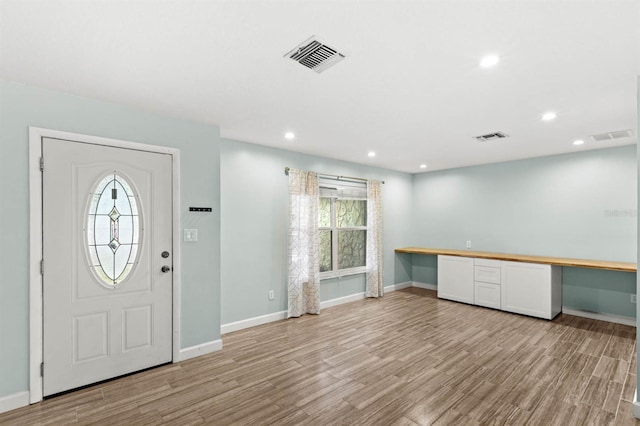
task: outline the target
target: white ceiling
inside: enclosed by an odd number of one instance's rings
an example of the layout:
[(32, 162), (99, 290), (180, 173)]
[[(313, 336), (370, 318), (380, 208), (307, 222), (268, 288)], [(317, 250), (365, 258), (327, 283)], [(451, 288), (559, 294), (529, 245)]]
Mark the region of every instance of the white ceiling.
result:
[[(636, 143), (637, 130), (637, 77), (640, 72), (640, 1), (604, 0), (418, 1), (311, 0), (155, 1), (50, 0), (24, 1), (0, 0), (0, 78), (127, 105), (162, 114), (219, 126), (223, 137), (413, 173), (425, 162), (433, 170)], [(346, 54), (346, 59), (320, 75), (282, 56), (312, 35)], [(587, 137), (592, 134), (632, 128), (635, 137), (596, 143)], [(472, 136), (503, 130), (511, 138), (482, 144)], [(501, 62), (491, 70), (478, 67), (480, 57), (492, 53), (501, 56)], [(540, 121), (542, 112), (555, 111), (558, 118), (552, 122)], [(284, 140), (285, 131), (295, 131), (295, 141)], [(585, 138), (585, 144), (576, 148), (571, 141)], [(374, 159), (366, 155), (371, 149), (378, 154)]]

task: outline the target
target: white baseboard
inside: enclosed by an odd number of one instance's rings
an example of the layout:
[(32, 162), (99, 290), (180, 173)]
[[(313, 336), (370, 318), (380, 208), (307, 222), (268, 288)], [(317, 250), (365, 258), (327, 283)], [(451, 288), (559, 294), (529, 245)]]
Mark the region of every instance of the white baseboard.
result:
[(413, 286), (413, 282), (408, 281), (408, 282), (399, 283), (397, 284), (384, 287), (384, 292), (387, 293), (398, 290), (411, 287)]
[(190, 347), (181, 349), (179, 353), (179, 357), (178, 361), (182, 361), (186, 360), (203, 355), (221, 350), (223, 346), (221, 338), (217, 340), (213, 341)]
[(571, 308), (564, 306), (562, 308), (562, 312), (566, 314), (599, 320), (616, 323), (632, 326), (636, 327), (636, 319), (632, 317), (621, 316), (610, 314), (594, 312)]
[(273, 313), (264, 315), (247, 319), (225, 324), (221, 325), (221, 334), (226, 334), (231, 332), (272, 322), (285, 319), (287, 318), (287, 311), (281, 311)]
[[(221, 325), (221, 334), (223, 335), (232, 332), (272, 322), (282, 320), (287, 318), (287, 310), (273, 313), (234, 322)], [(366, 294), (363, 292), (320, 302), (320, 308), (322, 309), (364, 299)], [(387, 293), (406, 288), (413, 287), (419, 287), (434, 290), (437, 288), (435, 285), (408, 281), (384, 287), (384, 292)]]
[(364, 299), (366, 293), (362, 292), (351, 295), (320, 302), (320, 308), (323, 309), (338, 305), (355, 301)]
[(29, 405), (29, 391), (24, 391), (1, 397), (0, 398), (0, 413), (9, 411)]
[[(272, 322), (282, 320), (287, 318), (287, 310), (273, 313), (234, 322), (221, 325), (221, 334), (226, 334), (232, 332)], [(355, 294), (320, 302), (320, 308), (323, 309), (363, 299), (365, 298), (365, 292)], [(414, 284), (411, 281), (384, 287), (385, 294), (386, 293), (410, 287)]]
[(431, 290), (437, 290), (437, 285), (435, 284), (424, 283), (418, 282), (412, 282), (412, 286), (414, 287)]
[(632, 412), (634, 417), (638, 419), (640, 419), (640, 403), (638, 402), (637, 395), (637, 386), (634, 395), (632, 406)]

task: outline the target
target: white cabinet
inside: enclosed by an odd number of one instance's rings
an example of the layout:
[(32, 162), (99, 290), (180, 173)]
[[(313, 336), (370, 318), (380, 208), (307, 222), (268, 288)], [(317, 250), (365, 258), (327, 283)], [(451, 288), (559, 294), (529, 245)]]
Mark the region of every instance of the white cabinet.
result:
[(502, 309), (506, 311), (538, 317), (551, 319), (561, 312), (562, 297), (561, 282), (561, 267), (542, 264), (534, 264), (519, 262), (512, 262), (502, 261)]
[(562, 309), (561, 267), (544, 264), (537, 264), (443, 255), (438, 255), (438, 297), (451, 300), (547, 319), (553, 319)]
[(437, 284), (438, 297), (461, 302), (474, 304), (474, 259), (466, 257), (439, 255), (438, 258), (438, 286)]

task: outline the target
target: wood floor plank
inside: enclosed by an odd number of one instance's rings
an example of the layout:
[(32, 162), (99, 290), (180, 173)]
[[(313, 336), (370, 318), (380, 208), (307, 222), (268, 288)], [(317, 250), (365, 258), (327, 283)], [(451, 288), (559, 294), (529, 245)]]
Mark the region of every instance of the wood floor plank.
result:
[(391, 426), (419, 426), (418, 424), (409, 419), (405, 416), (401, 417), (395, 421), (389, 424)]
[(618, 403), (621, 397), (622, 391), (622, 384), (592, 376), (586, 388), (581, 402), (586, 405), (600, 409), (615, 414), (617, 409)]
[(607, 356), (601, 356), (599, 362), (594, 370), (593, 375), (602, 379), (614, 381), (614, 382), (623, 384), (626, 378), (627, 373), (629, 369), (629, 363), (619, 359), (611, 358)]
[(434, 422), (454, 405), (459, 401), (465, 397), (465, 395), (453, 388), (442, 386), (422, 401), (416, 402), (410, 410), (406, 414), (407, 417), (418, 424), (429, 424)]
[(627, 375), (621, 398), (621, 400), (629, 402), (633, 402), (633, 399), (637, 383), (637, 378), (636, 374), (631, 373), (632, 369)]
[(393, 398), (375, 405), (363, 412), (361, 417), (357, 419), (354, 425), (361, 425), (365, 426), (374, 425), (385, 425), (394, 424), (400, 421), (404, 418), (404, 414), (412, 408), (414, 404), (413, 402), (403, 399), (399, 399)]
[(614, 329), (610, 339), (603, 353), (603, 355), (619, 359), (626, 361), (630, 361), (631, 356), (634, 352), (635, 346), (635, 330), (625, 329)]
[(345, 426), (353, 424), (361, 417), (361, 412), (350, 404), (344, 401), (342, 401), (330, 408), (329, 407), (321, 414), (315, 417), (309, 418), (307, 425), (316, 425)]
[(467, 415), (464, 415), (452, 409), (448, 410), (439, 417), (428, 424), (435, 426), (464, 425), (474, 426), (482, 424), (476, 420), (471, 418)]
[(638, 420), (633, 417), (633, 406), (632, 402), (626, 401), (621, 401), (614, 423), (617, 426), (634, 426), (638, 424)]
[[(262, 415), (254, 421), (253, 425), (258, 426), (291, 426), (309, 424), (310, 420), (309, 415), (305, 412), (297, 407), (293, 406), (281, 407), (281, 409), (270, 415)], [(236, 424), (241, 425), (244, 423), (236, 422)]]
[(554, 425), (563, 426), (573, 424), (579, 425), (587, 422), (587, 416), (590, 410), (567, 402), (554, 396), (546, 395), (541, 401), (536, 410), (534, 410), (528, 420), (528, 423), (534, 425)]
[(322, 310), (322, 315), (308, 315), (225, 334), (223, 351), (153, 369), (52, 398), (35, 405), (0, 414), (0, 425), (118, 424), (135, 425), (422, 425), (561, 425), (640, 425), (632, 416), (632, 401), (636, 383), (636, 328), (562, 314), (549, 321), (437, 299), (435, 291), (411, 288), (389, 293), (379, 300), (366, 299)]

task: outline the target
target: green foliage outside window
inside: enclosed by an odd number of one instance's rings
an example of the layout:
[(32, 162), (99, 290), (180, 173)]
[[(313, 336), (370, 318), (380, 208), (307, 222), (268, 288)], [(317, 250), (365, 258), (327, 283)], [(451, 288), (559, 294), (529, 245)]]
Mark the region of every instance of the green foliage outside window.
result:
[(320, 197), (319, 220), (320, 272), (327, 272), (362, 267), (366, 265), (366, 200), (356, 199), (341, 199)]

